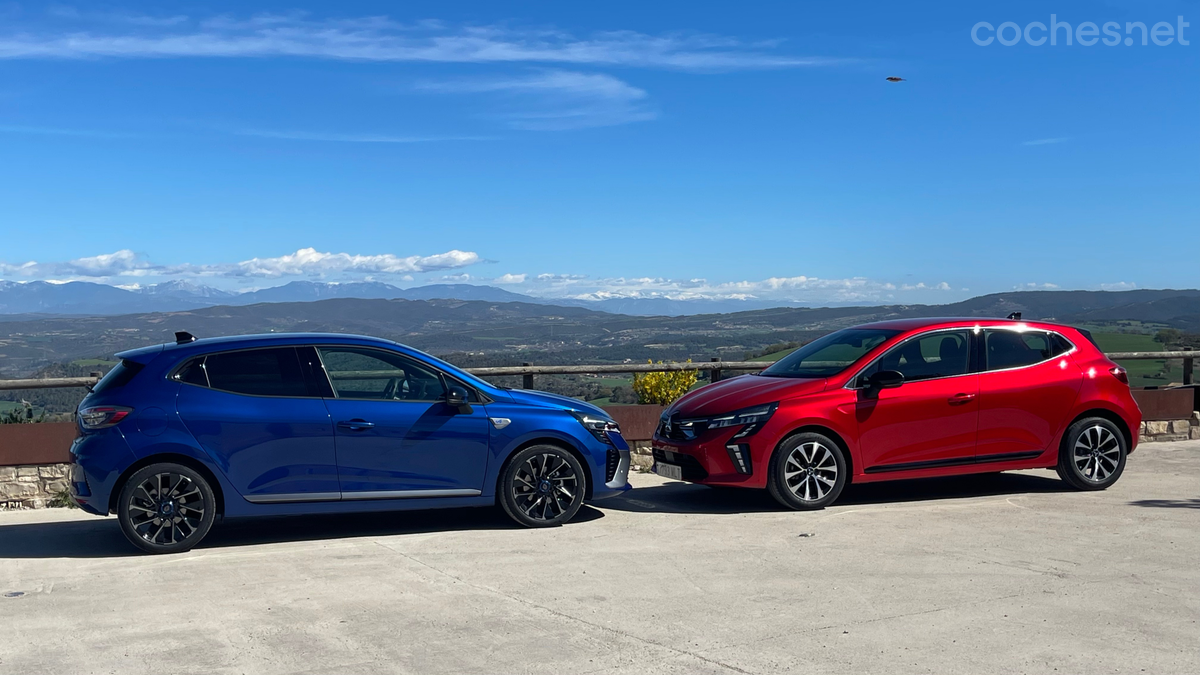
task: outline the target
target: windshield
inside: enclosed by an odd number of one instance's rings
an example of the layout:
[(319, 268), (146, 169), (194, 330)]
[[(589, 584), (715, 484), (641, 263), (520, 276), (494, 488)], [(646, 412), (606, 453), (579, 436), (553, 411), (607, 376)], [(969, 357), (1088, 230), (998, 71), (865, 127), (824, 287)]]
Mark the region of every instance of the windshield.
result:
[(801, 347), (763, 371), (762, 375), (780, 377), (827, 377), (841, 372), (874, 348), (900, 332), (895, 330), (875, 329), (845, 329), (827, 335)]

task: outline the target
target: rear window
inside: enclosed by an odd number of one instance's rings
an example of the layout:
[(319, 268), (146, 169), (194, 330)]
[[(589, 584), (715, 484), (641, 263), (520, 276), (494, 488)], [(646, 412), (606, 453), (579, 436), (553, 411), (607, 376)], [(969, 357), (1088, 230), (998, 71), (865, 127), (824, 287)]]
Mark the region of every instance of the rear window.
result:
[(220, 353), (207, 356), (202, 366), (211, 388), (247, 395), (287, 397), (305, 397), (310, 395), (306, 381), (295, 348), (285, 347)]
[(92, 393), (102, 393), (118, 389), (125, 386), (144, 368), (143, 364), (128, 360), (122, 360), (105, 375), (92, 389)]

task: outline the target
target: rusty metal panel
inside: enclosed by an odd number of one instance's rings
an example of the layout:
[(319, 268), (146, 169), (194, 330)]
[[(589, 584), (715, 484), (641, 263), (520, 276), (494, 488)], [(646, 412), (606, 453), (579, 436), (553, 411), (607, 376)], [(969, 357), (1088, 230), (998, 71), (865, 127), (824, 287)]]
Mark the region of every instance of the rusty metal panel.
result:
[(77, 433), (76, 425), (72, 422), (56, 423), (0, 424), (0, 466), (33, 465), (64, 463), (73, 461), (69, 450)]
[(623, 437), (628, 441), (647, 441), (651, 440), (660, 417), (665, 407), (657, 405), (626, 405), (624, 406), (611, 406), (603, 408), (620, 426)]
[(1177, 388), (1175, 389), (1133, 389), (1132, 394), (1140, 409), (1144, 420), (1153, 421), (1187, 419), (1191, 417), (1195, 402), (1195, 398), (1192, 388)]

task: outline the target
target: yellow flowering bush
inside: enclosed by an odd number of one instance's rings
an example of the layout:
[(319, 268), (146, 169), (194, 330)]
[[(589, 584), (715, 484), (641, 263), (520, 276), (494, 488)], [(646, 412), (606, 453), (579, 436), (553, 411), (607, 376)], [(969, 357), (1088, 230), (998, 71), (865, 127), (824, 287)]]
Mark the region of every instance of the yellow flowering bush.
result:
[[(638, 402), (642, 404), (648, 404), (669, 405), (688, 391), (699, 379), (698, 371), (666, 371), (659, 372), (635, 373), (632, 387), (638, 398)], [(654, 364), (653, 359), (649, 363)]]

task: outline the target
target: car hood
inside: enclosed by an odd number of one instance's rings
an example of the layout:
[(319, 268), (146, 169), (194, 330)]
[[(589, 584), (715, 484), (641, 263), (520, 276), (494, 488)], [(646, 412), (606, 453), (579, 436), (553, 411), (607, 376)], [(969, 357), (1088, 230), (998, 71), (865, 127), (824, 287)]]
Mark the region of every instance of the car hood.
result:
[(697, 418), (723, 414), (750, 407), (819, 392), (825, 389), (826, 382), (825, 378), (799, 378), (744, 375), (719, 382), (691, 391), (676, 401), (668, 410), (669, 415), (678, 413), (681, 418)]
[(611, 419), (610, 415), (602, 409), (596, 406), (574, 398), (539, 391), (515, 389), (505, 392), (511, 396), (514, 402), (561, 410), (571, 410), (590, 413)]

